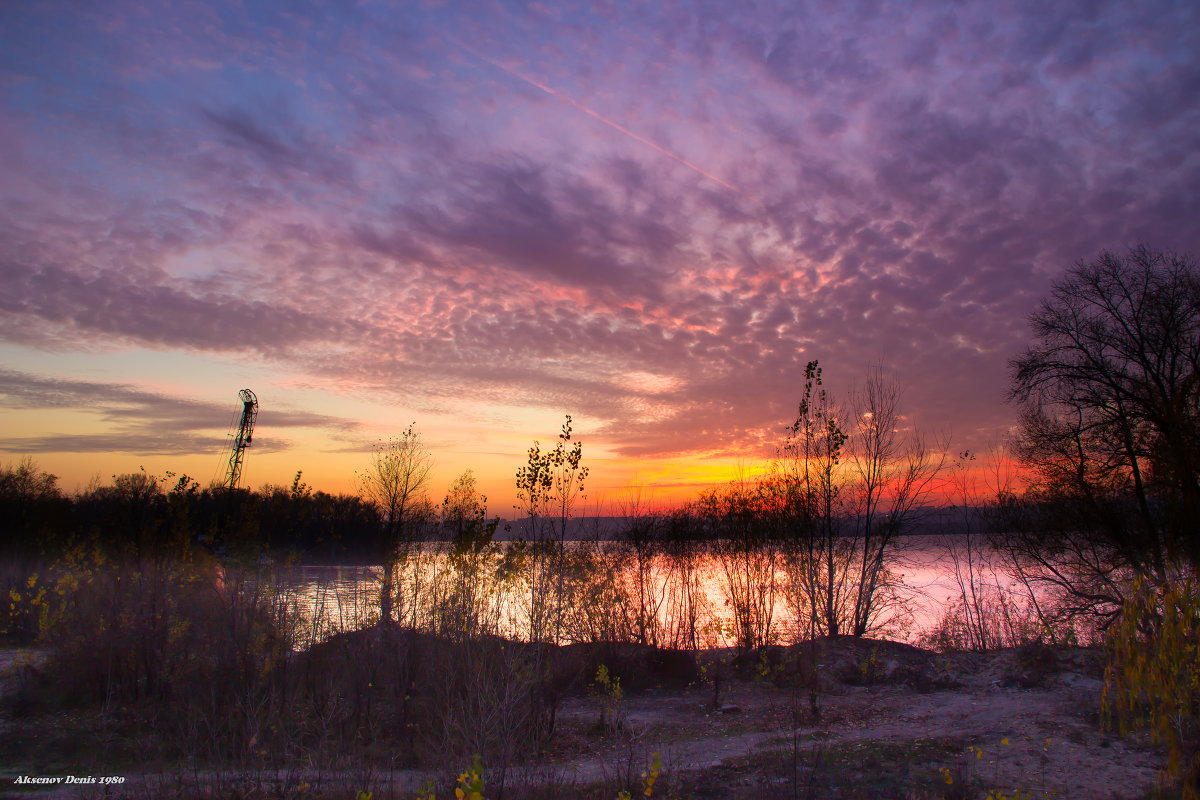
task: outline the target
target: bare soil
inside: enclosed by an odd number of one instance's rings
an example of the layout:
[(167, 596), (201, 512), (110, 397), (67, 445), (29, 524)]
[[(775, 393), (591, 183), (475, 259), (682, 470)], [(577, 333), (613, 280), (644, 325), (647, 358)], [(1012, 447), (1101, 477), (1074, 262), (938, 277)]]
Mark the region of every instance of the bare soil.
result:
[[(1104, 667), (1099, 653), (1088, 649), (1035, 647), (985, 653), (939, 654), (892, 642), (840, 638), (822, 641), (817, 655), (819, 720), (812, 717), (808, 689), (785, 679), (803, 669), (795, 661), (808, 661), (807, 651), (770, 651), (726, 680), (715, 707), (712, 684), (680, 691), (646, 692), (625, 698), (620, 728), (597, 736), (598, 701), (576, 698), (563, 709), (563, 722), (576, 736), (563, 735), (561, 757), (568, 770), (589, 781), (619, 773), (634, 750), (638, 769), (645, 769), (646, 752), (661, 752), (665, 764), (699, 797), (793, 796), (836, 797), (975, 797), (990, 790), (1067, 798), (1141, 798), (1152, 792), (1163, 757), (1142, 737), (1119, 738), (1102, 728), (1100, 715)], [(705, 653), (705, 675), (731, 670), (735, 658), (730, 650)], [(770, 786), (787, 791), (763, 793)]]
[[(600, 700), (586, 694), (571, 696), (561, 704), (553, 744), (544, 764), (524, 770), (522, 784), (543, 786), (538, 796), (612, 797), (617, 786), (639, 794), (641, 777), (657, 753), (664, 768), (652, 796), (708, 798), (810, 797), (983, 798), (992, 789), (1013, 796), (1072, 798), (1145, 798), (1153, 792), (1163, 757), (1143, 736), (1119, 737), (1102, 727), (1103, 662), (1097, 650), (1035, 647), (983, 653), (938, 654), (897, 643), (843, 638), (821, 640), (816, 652), (819, 718), (813, 716), (805, 679), (811, 664), (809, 647), (771, 649), (739, 661), (731, 649), (701, 653), (699, 678), (689, 686), (649, 686), (622, 696), (607, 726), (599, 727)], [(316, 780), (335, 797), (353, 798), (367, 780), (376, 788), (372, 798), (410, 797), (430, 777), (447, 793), (446, 776), (399, 770), (376, 770), (369, 775), (308, 775), (301, 765), (298, 769), (232, 777), (262, 790), (228, 792), (231, 776), (194, 772), (191, 787), (219, 786), (221, 797), (300, 797), (295, 787)], [(126, 774), (126, 784), (107, 793), (97, 786), (36, 788), (12, 785), (19, 765), (5, 765), (0, 771), (0, 793), (46, 798), (153, 797), (173, 782), (172, 776)], [(0, 670), (27, 655), (0, 651)]]

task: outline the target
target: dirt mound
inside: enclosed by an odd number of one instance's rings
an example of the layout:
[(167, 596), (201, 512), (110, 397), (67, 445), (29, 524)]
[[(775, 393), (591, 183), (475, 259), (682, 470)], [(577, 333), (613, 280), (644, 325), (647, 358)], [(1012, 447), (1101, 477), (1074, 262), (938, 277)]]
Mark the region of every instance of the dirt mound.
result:
[(812, 685), (814, 663), (818, 687), (823, 691), (842, 691), (849, 687), (896, 686), (924, 692), (966, 687), (1051, 688), (1085, 683), (1091, 686), (1103, 676), (1103, 655), (1096, 649), (1035, 644), (986, 652), (939, 653), (899, 642), (838, 635), (786, 647), (767, 647), (741, 654), (730, 649), (709, 652), (700, 657), (707, 677), (725, 680), (737, 678), (769, 679), (780, 685)]
[(696, 654), (690, 651), (659, 649), (639, 644), (599, 642), (574, 644), (557, 649), (553, 662), (556, 681), (569, 693), (587, 692), (594, 680), (600, 665), (604, 665), (611, 676), (620, 678), (622, 690), (629, 692), (687, 687), (699, 678)]
[[(899, 684), (918, 685), (929, 681), (934, 653), (902, 643), (846, 636), (825, 637), (818, 642), (818, 665), (837, 681), (848, 686), (866, 686)], [(804, 660), (807, 649), (802, 643), (798, 648), (800, 660)]]
[(936, 653), (898, 642), (847, 636), (826, 637), (790, 646), (769, 646), (746, 652), (738, 652), (730, 648), (707, 651), (700, 656), (707, 678), (768, 680), (779, 685), (811, 685), (815, 673), (821, 691), (837, 691), (839, 687), (854, 686), (896, 685), (919, 686), (944, 683), (937, 678)]
[(1104, 669), (1103, 653), (1096, 648), (1052, 646), (1035, 643), (1021, 647), (1001, 649), (984, 654), (966, 653), (951, 654), (945, 657), (958, 667), (973, 685), (1023, 689), (1052, 688), (1075, 685), (1081, 682), (1092, 683), (1102, 680)]
[(699, 679), (696, 654), (690, 651), (663, 649), (630, 643), (580, 643), (556, 647), (490, 637), (462, 642), (397, 628), (390, 630), (375, 626), (332, 637), (298, 656), (298, 665), (302, 670), (337, 673), (343, 679), (348, 665), (406, 664), (413, 674), (412, 681), (444, 679), (451, 665), (496, 663), (542, 665), (548, 670), (550, 689), (561, 695), (586, 694), (591, 690), (600, 666), (604, 664), (610, 676), (620, 679), (622, 691), (629, 692), (686, 687)]

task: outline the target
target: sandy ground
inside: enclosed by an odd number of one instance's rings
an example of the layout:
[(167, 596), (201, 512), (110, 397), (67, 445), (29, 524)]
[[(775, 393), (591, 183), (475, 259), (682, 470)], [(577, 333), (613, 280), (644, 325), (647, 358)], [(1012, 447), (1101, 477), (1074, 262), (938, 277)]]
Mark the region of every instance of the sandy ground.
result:
[[(1153, 788), (1163, 757), (1141, 738), (1123, 739), (1102, 729), (1099, 713), (1103, 684), (1099, 655), (1085, 650), (1007, 651), (985, 654), (938, 655), (899, 644), (842, 639), (826, 643), (820, 655), (820, 722), (810, 718), (807, 690), (795, 688), (782, 679), (796, 664), (785, 660), (738, 672), (730, 664), (732, 652), (705, 653), (709, 675), (725, 672), (718, 708), (714, 709), (712, 684), (628, 694), (618, 705), (618, 725), (606, 731), (598, 730), (598, 700), (588, 697), (569, 698), (561, 707), (553, 751), (540, 773), (551, 783), (581, 785), (618, 778), (634, 783), (654, 752), (661, 755), (665, 773), (701, 797), (771, 797), (753, 789), (766, 783), (836, 780), (848, 785), (824, 787), (818, 797), (864, 796), (847, 783), (854, 777), (817, 775), (823, 754), (853, 752), (868, 767), (878, 759), (913, 752), (908, 774), (927, 787), (914, 797), (948, 796), (946, 776), (975, 790), (966, 796), (984, 796), (989, 789), (1022, 790), (1032, 797), (1081, 798), (1142, 798)], [(178, 777), (129, 775), (125, 786), (105, 794), (100, 787), (62, 787), (33, 791), (23, 786), (19, 796), (48, 798), (151, 797)], [(301, 771), (234, 776), (199, 773), (191, 777), (198, 784), (321, 782), (324, 787), (361, 785), (365, 776), (325, 772), (313, 776)], [(374, 795), (408, 797), (430, 776), (413, 771), (375, 771), (370, 779), (389, 790)], [(0, 650), (0, 675), (25, 654)], [(781, 777), (777, 766), (785, 762), (794, 753), (792, 776)]]
[[(587, 780), (611, 775), (630, 739), (645, 743), (640, 749), (668, 753), (676, 770), (701, 770), (730, 765), (751, 784), (755, 761), (796, 747), (804, 763), (819, 749), (852, 748), (868, 755), (873, 747), (888, 746), (889, 752), (932, 740), (958, 755), (927, 764), (933, 791), (944, 778), (941, 768), (981, 789), (1022, 790), (1035, 796), (1078, 798), (1141, 798), (1154, 787), (1162, 756), (1141, 737), (1125, 741), (1102, 729), (1099, 712), (1104, 683), (1098, 654), (1081, 649), (1038, 653), (1010, 650), (989, 654), (936, 655), (900, 644), (846, 641), (822, 654), (821, 723), (808, 719), (808, 694), (757, 680), (734, 681), (720, 696), (727, 713), (713, 712), (711, 689), (633, 696), (623, 703), (627, 732), (616, 732), (588, 758), (567, 759), (565, 766)], [(597, 725), (597, 702), (578, 698), (564, 709), (564, 721), (575, 720), (577, 725)], [(865, 682), (862, 665), (871, 659), (875, 665)], [(839, 675), (873, 686), (851, 685), (838, 679)]]
[(6, 692), (9, 688), (10, 682), (16, 669), (23, 665), (40, 663), (45, 657), (46, 653), (41, 649), (25, 647), (0, 647), (0, 687)]

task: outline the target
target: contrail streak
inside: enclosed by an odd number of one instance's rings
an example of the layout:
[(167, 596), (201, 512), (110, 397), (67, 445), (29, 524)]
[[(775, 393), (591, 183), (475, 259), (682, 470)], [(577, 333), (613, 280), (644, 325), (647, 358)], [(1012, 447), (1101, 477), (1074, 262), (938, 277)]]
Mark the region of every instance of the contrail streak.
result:
[(451, 37), (452, 42), (462, 49), (508, 74), (561, 100), (599, 121), (687, 167), (697, 173), (744, 197), (765, 208), (761, 201), (691, 162), (617, 123), (605, 117), (591, 108), (552, 88), (517, 71)]

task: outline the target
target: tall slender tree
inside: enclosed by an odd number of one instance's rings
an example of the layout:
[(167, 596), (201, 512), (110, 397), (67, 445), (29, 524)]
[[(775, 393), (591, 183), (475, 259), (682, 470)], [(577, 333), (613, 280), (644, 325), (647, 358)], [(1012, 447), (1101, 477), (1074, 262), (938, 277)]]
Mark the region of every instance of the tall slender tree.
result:
[(380, 594), (380, 617), (383, 624), (393, 621), (398, 566), (411, 556), (414, 545), (418, 542), (421, 528), (432, 516), (433, 508), (427, 496), (427, 487), (433, 463), (432, 456), (422, 441), (414, 421), (401, 434), (377, 443), (369, 467), (358, 475), (362, 496), (379, 509), (386, 547)]
[(853, 482), (852, 510), (855, 522), (856, 570), (853, 606), (850, 615), (850, 633), (861, 637), (874, 625), (881, 608), (881, 596), (892, 580), (887, 567), (890, 554), (898, 539), (931, 495), (945, 459), (943, 447), (938, 453), (930, 450), (919, 432), (906, 426), (901, 413), (901, 385), (888, 378), (882, 364), (869, 366), (866, 381), (860, 389), (852, 393), (850, 402), (849, 471), (848, 479)]

